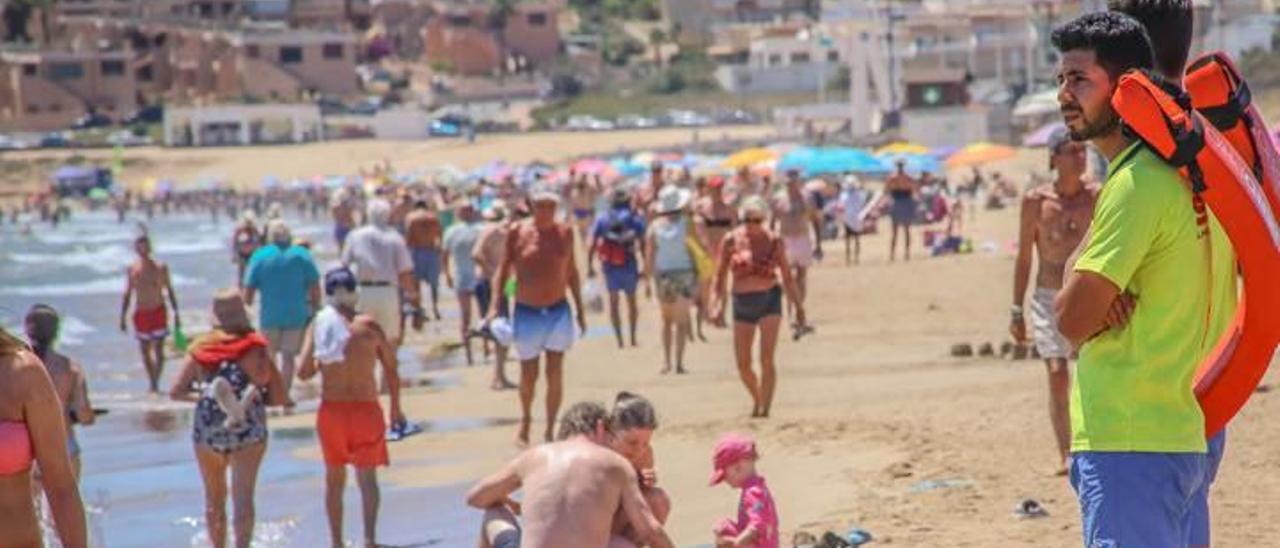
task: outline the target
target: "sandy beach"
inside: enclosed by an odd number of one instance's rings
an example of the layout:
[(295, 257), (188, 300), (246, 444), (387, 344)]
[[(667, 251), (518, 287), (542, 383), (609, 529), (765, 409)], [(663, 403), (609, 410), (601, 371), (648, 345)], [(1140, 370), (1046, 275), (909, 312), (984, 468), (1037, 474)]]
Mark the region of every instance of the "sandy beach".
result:
[[(735, 513), (737, 493), (725, 487), (707, 488), (712, 445), (722, 432), (745, 431), (756, 435), (763, 458), (760, 467), (775, 494), (786, 540), (795, 532), (844, 531), (855, 525), (871, 532), (878, 543), (911, 546), (1079, 546), (1079, 509), (1066, 479), (1050, 474), (1056, 463), (1047, 414), (1046, 376), (1041, 361), (949, 357), (954, 342), (999, 344), (1005, 340), (1018, 212), (1013, 208), (980, 212), (964, 228), (976, 247), (974, 254), (928, 258), (916, 228), (912, 262), (888, 263), (888, 234), (864, 237), (862, 265), (844, 266), (843, 242), (825, 241), (826, 260), (811, 273), (808, 315), (818, 332), (798, 343), (784, 338), (778, 353), (780, 380), (773, 418), (753, 421), (733, 364), (730, 332), (708, 328), (709, 343), (690, 346), (688, 376), (662, 376), (656, 303), (642, 302), (640, 348), (619, 351), (607, 335), (580, 340), (566, 360), (566, 405), (584, 398), (608, 402), (622, 389), (644, 394), (656, 404), (661, 425), (654, 438), (659, 483), (670, 492), (675, 506), (667, 528), (681, 546), (708, 544), (714, 520)], [(581, 154), (690, 143), (689, 129), (599, 134), (538, 134), (483, 137), (474, 147), (459, 143), (336, 142), (294, 147), (186, 150), (140, 149), (125, 152), (134, 165), (125, 172), (127, 184), (158, 176), (188, 182), (205, 176), (250, 183), (270, 174), (282, 178), (352, 171), (387, 158), (400, 170), (450, 163), (466, 168), (492, 161), (554, 161)], [(405, 402), (409, 417), (438, 424), (460, 421), (476, 427), (435, 429), (391, 446), (393, 466), (381, 474), (392, 488), (465, 487), (515, 455), (516, 392), (492, 392), (488, 387), (491, 370), (485, 363), (432, 372), (430, 387), (412, 389)], [(1280, 412), (1275, 393), (1259, 393), (1231, 426), (1227, 452), (1212, 499), (1215, 542), (1221, 546), (1266, 546), (1280, 529), (1267, 517), (1280, 514), (1280, 478), (1268, 474), (1280, 464), (1280, 431), (1265, 425), (1265, 417)], [(1044, 150), (1029, 150), (995, 167), (1021, 186), (1032, 170), (1044, 170)], [(449, 318), (408, 341), (422, 354), (456, 338), (456, 324)], [(113, 153), (106, 151), (6, 153), (5, 160), (60, 161), (73, 153), (101, 161)], [(1045, 519), (1018, 520), (1012, 511), (1024, 497), (1039, 500), (1050, 513)], [(700, 138), (762, 138), (768, 128), (703, 131)], [(272, 420), (273, 429), (304, 429), (315, 422), (307, 413)], [(318, 448), (302, 448), (294, 454), (321, 467)], [(588, 320), (597, 333), (608, 326), (607, 316), (593, 313)], [(533, 431), (542, 427), (541, 386)], [(442, 294), (442, 309), (455, 307), (451, 293)], [(271, 505), (271, 492), (259, 492), (259, 505)], [(423, 515), (447, 511), (424, 503)], [(451, 514), (464, 504), (460, 499), (448, 503)]]

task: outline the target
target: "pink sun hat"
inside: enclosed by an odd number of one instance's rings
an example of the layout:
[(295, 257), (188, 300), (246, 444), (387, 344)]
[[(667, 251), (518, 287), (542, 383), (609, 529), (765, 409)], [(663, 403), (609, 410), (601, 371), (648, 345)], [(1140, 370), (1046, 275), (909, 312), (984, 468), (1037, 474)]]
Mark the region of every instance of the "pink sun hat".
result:
[(757, 457), (755, 441), (746, 434), (730, 433), (720, 438), (715, 447), (713, 462), (714, 471), (710, 479), (710, 485), (716, 485), (725, 479), (727, 468), (741, 461)]

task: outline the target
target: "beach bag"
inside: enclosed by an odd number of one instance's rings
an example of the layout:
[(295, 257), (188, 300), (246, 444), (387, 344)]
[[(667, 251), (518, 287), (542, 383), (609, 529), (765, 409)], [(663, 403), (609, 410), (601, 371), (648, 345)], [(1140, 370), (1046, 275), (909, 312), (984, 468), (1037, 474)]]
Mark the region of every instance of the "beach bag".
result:
[[(1227, 127), (1230, 133), (1239, 127), (1229, 117), (1215, 115), (1215, 123), (1194, 109), (1190, 95), (1146, 72), (1132, 71), (1121, 77), (1111, 101), (1127, 130), (1163, 160), (1179, 170), (1192, 190), (1198, 223), (1205, 231), (1208, 223), (1206, 208), (1214, 213), (1229, 237), (1240, 264), (1244, 287), (1233, 323), (1198, 367), (1193, 388), (1205, 416), (1206, 438), (1215, 436), (1250, 398), (1270, 363), (1280, 337), (1280, 323), (1263, 316), (1280, 309), (1280, 286), (1273, 279), (1280, 272), (1280, 228), (1261, 182), (1253, 168), (1216, 126)], [(1201, 105), (1212, 103), (1208, 65), (1192, 64), (1191, 93), (1201, 95)], [(1221, 78), (1216, 81), (1227, 86), (1227, 92), (1213, 94), (1219, 97), (1242, 96), (1243, 82), (1229, 65), (1212, 61), (1225, 76), (1231, 73), (1235, 79)], [(1270, 143), (1253, 139), (1253, 150), (1259, 154), (1275, 154), (1274, 149), (1263, 150), (1259, 143)], [(1249, 124), (1262, 125), (1260, 117), (1251, 116)]]

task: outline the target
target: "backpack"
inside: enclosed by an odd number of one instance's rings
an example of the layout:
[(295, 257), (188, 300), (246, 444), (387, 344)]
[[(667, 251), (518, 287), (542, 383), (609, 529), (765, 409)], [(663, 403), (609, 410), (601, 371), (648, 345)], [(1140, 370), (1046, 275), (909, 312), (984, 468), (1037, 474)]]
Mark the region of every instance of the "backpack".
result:
[(633, 219), (633, 212), (628, 209), (611, 209), (602, 216), (603, 233), (596, 236), (601, 240), (596, 251), (603, 264), (611, 266), (625, 266), (634, 255), (637, 241), (642, 236), (636, 229)]

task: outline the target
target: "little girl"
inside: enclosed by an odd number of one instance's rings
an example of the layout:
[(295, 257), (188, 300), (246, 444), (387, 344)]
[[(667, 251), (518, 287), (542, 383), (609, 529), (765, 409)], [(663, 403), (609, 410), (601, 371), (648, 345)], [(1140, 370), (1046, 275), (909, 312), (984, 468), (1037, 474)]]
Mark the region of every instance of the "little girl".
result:
[(756, 471), (755, 464), (758, 458), (754, 440), (744, 434), (729, 434), (718, 440), (713, 459), (714, 471), (711, 477), (711, 486), (723, 481), (732, 487), (741, 490), (737, 520), (722, 519), (714, 530), (717, 548), (779, 548), (778, 518), (775, 505), (764, 479)]

